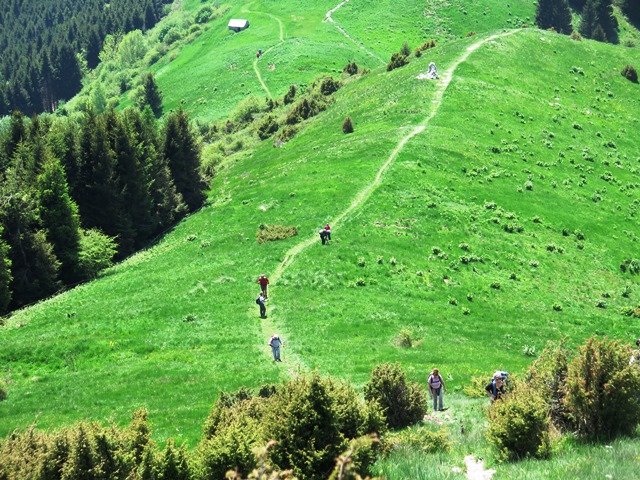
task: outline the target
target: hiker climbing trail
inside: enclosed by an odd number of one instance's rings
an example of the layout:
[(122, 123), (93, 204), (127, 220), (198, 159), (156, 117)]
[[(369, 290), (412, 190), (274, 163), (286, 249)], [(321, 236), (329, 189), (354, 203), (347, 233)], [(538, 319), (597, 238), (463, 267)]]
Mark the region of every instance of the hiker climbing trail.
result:
[(384, 60), (366, 48), (363, 44), (359, 43), (355, 40), (339, 25), (335, 21), (332, 17), (332, 14), (339, 9), (345, 4), (349, 2), (349, 0), (345, 0), (339, 4), (335, 7), (327, 12), (325, 16), (325, 20), (323, 22), (327, 21), (333, 24), (338, 30), (341, 33), (350, 41), (363, 50), (369, 55), (373, 57), (379, 61), (383, 64), (387, 64)]
[[(477, 49), (485, 43), (516, 33), (521, 30), (517, 29), (490, 36), (479, 41), (469, 46), (458, 59), (456, 59), (442, 75), (438, 84), (438, 88), (434, 94), (433, 107), (428, 116), (418, 125), (412, 128), (409, 133), (403, 136), (382, 166), (379, 169), (374, 179), (361, 190), (346, 209), (329, 222), (334, 228), (341, 223), (344, 218), (355, 210), (363, 206), (370, 196), (382, 182), (383, 175), (407, 143), (415, 136), (423, 132), (430, 121), (437, 113), (442, 102), (442, 98), (452, 79), (456, 68), (462, 63)], [(320, 240), (315, 232), (310, 237), (302, 241), (286, 252), (284, 258), (277, 266), (270, 278), (275, 290), (277, 289), (277, 283), (287, 269), (301, 252)], [(270, 318), (262, 322), (263, 337), (268, 337), (276, 331), (282, 334), (282, 325), (276, 327)], [(292, 363), (305, 370), (303, 361), (296, 355), (292, 356), (289, 352)], [(285, 333), (286, 338), (291, 338)]]

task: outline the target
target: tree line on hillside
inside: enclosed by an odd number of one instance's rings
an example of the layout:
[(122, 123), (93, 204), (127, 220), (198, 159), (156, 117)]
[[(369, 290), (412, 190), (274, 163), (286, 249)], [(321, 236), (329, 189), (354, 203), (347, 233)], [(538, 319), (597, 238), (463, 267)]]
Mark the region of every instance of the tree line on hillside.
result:
[(169, 0), (89, 0), (80, 2), (72, 0), (9, 0), (0, 11), (0, 86), (0, 117), (17, 109), (29, 115), (41, 112), (53, 112), (60, 100), (68, 100), (80, 91), (83, 73), (86, 68), (94, 69), (100, 61), (99, 56), (106, 36), (118, 32), (124, 33), (134, 30), (144, 31), (153, 27), (162, 16), (164, 3), (171, 3)]
[(636, 0), (583, 0), (539, 0), (536, 12), (536, 25), (542, 29), (551, 29), (564, 34), (572, 34), (574, 30), (572, 23), (572, 15), (571, 8), (581, 14), (580, 26), (577, 30), (583, 37), (603, 42), (618, 43), (618, 22), (615, 16), (613, 7), (615, 3), (627, 17), (629, 21), (637, 25), (640, 20), (640, 3)]
[(133, 108), (119, 113), (112, 110), (100, 115), (90, 109), (77, 118), (33, 117), (28, 121), (21, 112), (14, 112), (7, 127), (0, 134), (0, 305), (0, 312), (14, 309), (52, 294), (60, 288), (94, 276), (114, 258), (122, 258), (139, 249), (186, 214), (200, 208), (205, 198), (205, 185), (200, 176), (200, 154), (196, 135), (191, 128), (187, 114), (181, 109), (168, 115), (166, 122), (160, 131), (151, 109), (141, 112)]

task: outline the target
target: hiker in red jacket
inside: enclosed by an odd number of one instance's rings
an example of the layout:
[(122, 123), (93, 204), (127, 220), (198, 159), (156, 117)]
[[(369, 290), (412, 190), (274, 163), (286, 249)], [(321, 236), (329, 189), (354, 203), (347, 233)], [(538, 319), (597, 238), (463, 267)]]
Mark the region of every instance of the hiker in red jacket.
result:
[(265, 298), (268, 298), (268, 291), (269, 279), (263, 274), (261, 274), (257, 281), (261, 288), (262, 293), (264, 294)]

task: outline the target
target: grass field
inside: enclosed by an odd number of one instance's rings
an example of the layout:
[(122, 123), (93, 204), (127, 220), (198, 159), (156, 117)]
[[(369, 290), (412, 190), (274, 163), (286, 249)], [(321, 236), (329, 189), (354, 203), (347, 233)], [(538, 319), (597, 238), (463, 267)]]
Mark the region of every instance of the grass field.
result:
[[(527, 28), (487, 42), (488, 34), (534, 14), (533, 2), (513, 1), (507, 14), (491, 2), (475, 2), (477, 9), (454, 2), (426, 2), (448, 13), (441, 16), (442, 43), (405, 67), (391, 72), (322, 18), (333, 3), (263, 2), (235, 6), (169, 63), (159, 62), (156, 73), (168, 109), (183, 103), (196, 119), (222, 118), (246, 94), (266, 95), (253, 70), (256, 49), (274, 49), (261, 60), (278, 66), (262, 77), (274, 97), (281, 96), (291, 83), (308, 84), (319, 74), (338, 74), (351, 59), (374, 70), (335, 93), (335, 103), (279, 149), (269, 139), (250, 152), (226, 160), (212, 184), (208, 204), (153, 246), (106, 272), (102, 278), (11, 316), (0, 331), (0, 375), (8, 385), (9, 396), (0, 405), (0, 436), (36, 421), (44, 429), (86, 418), (126, 423), (135, 408), (147, 406), (155, 437), (161, 442), (170, 437), (196, 445), (202, 424), (219, 391), (279, 381), (298, 371), (316, 370), (363, 384), (374, 366), (387, 360), (402, 363), (412, 380), (424, 383), (431, 369), (438, 365), (453, 392), (499, 368), (519, 373), (549, 341), (565, 337), (573, 347), (593, 335), (631, 340), (640, 336), (640, 319), (620, 313), (640, 305), (640, 279), (619, 267), (625, 260), (638, 259), (637, 211), (640, 204), (640, 146), (635, 135), (640, 117), (639, 87), (619, 75), (624, 64), (640, 65), (639, 50), (583, 41)], [(389, 24), (407, 25), (407, 32), (369, 28), (389, 4), (352, 0), (332, 17), (373, 54), (386, 58), (407, 40), (415, 47), (435, 19), (419, 15), (414, 2), (400, 2)], [(470, 438), (455, 437), (460, 446), (454, 455), (443, 458), (408, 452), (379, 466), (388, 478), (445, 478), (468, 452), (491, 458), (482, 436), (481, 404), (458, 393), (447, 398), (452, 404), (452, 432), (461, 420), (476, 425)], [(591, 459), (605, 447), (567, 443), (553, 462), (497, 466), (504, 478), (587, 477)], [(629, 478), (640, 451), (637, 439), (616, 444), (602, 468), (617, 478)], [(260, 224), (297, 226), (299, 236), (259, 245), (255, 236)], [(274, 277), (266, 322), (258, 318), (256, 279), (261, 272)], [(286, 340), (283, 365), (272, 364), (266, 342), (275, 330)], [(217, 27), (242, 14), (251, 20), (252, 28), (235, 35)], [(449, 69), (451, 83), (415, 79), (435, 60), (442, 78)], [(333, 226), (333, 241), (322, 247), (316, 231), (328, 221)], [(407, 141), (386, 169), (381, 170), (403, 140), (419, 125), (425, 129)], [(380, 173), (380, 183), (363, 202), (350, 206)], [(414, 347), (397, 347), (393, 339), (404, 332), (414, 337)], [(303, 248), (282, 267), (286, 254), (310, 238), (318, 240)], [(340, 125), (350, 114), (356, 132), (344, 136)], [(279, 26), (273, 15), (283, 22), (284, 40), (279, 42)]]

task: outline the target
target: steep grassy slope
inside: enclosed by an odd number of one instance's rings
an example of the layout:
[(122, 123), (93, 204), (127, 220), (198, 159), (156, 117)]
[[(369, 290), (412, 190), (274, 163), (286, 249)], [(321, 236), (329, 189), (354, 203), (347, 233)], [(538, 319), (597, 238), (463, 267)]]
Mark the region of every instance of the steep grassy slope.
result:
[[(546, 340), (568, 335), (573, 344), (594, 333), (629, 339), (640, 330), (639, 320), (619, 314), (618, 307), (639, 305), (638, 276), (620, 272), (621, 261), (638, 257), (636, 207), (640, 149), (633, 135), (640, 113), (636, 87), (618, 74), (624, 63), (639, 63), (636, 52), (525, 30), (482, 44), (452, 71), (451, 82), (438, 101), (443, 83), (415, 79), (433, 59), (443, 74), (483, 37), (473, 37), (443, 46), (395, 72), (375, 71), (336, 93), (336, 103), (279, 150), (266, 141), (248, 160), (227, 164), (213, 183), (210, 205), (182, 223), (157, 246), (112, 269), (104, 278), (12, 316), (2, 330), (0, 357), (11, 394), (0, 405), (0, 435), (38, 419), (40, 426), (61, 425), (80, 418), (125, 420), (134, 408), (147, 406), (156, 437), (194, 441), (217, 391), (275, 381), (297, 369), (314, 368), (362, 383), (375, 363), (399, 360), (416, 380), (425, 380), (429, 368), (438, 364), (454, 389), (498, 367), (517, 372), (531, 360), (522, 353), (524, 345), (540, 349)], [(342, 214), (373, 180), (403, 138), (421, 124), (427, 128), (410, 139), (381, 178), (382, 185), (334, 226), (334, 241), (323, 248), (317, 241), (294, 257), (273, 287), (267, 323), (258, 318), (255, 280), (260, 273), (273, 274), (289, 249), (317, 236), (317, 228)], [(300, 236), (258, 246), (255, 235), (260, 224), (297, 225)], [(276, 329), (285, 337), (284, 364), (276, 366), (270, 361), (265, 338)], [(393, 346), (392, 339), (405, 328), (423, 342), (409, 349)], [(340, 122), (348, 113), (354, 120), (355, 134), (343, 135)]]

